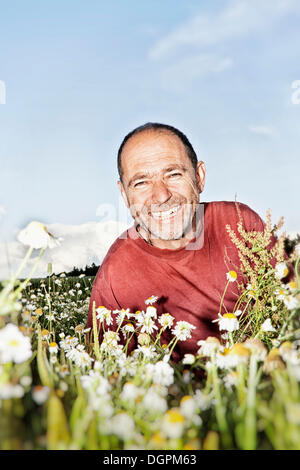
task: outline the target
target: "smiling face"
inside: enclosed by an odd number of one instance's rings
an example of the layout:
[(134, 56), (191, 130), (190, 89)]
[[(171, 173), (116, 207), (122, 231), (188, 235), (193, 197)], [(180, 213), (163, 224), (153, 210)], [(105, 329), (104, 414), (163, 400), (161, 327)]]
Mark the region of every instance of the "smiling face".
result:
[(196, 207), (199, 201), (199, 194), (203, 189), (205, 173), (205, 168), (203, 162), (198, 163), (196, 172), (186, 152), (185, 146), (175, 134), (167, 131), (146, 130), (131, 137), (126, 143), (122, 152), (122, 182), (118, 182), (123, 198), (138, 226), (142, 236), (150, 240), (155, 247), (175, 249), (186, 245), (192, 237), (194, 229), (193, 224), (195, 217)]

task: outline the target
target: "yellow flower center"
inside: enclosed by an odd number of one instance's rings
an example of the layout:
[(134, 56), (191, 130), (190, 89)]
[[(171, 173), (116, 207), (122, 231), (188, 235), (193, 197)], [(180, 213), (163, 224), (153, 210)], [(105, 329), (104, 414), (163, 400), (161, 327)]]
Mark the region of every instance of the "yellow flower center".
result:
[(188, 395), (184, 395), (186, 396), (183, 396), (180, 402), (180, 404), (182, 404), (187, 401), (193, 398), (191, 397), (193, 396)]
[(231, 319), (235, 319), (236, 318), (235, 314), (231, 313), (225, 313), (227, 314), (223, 314), (223, 318)]
[(294, 281), (292, 281), (288, 284), (290, 288), (294, 290), (295, 289), (297, 289), (297, 283)]
[(151, 441), (157, 445), (162, 444), (165, 442), (165, 438), (160, 432), (156, 432), (158, 433), (153, 434), (151, 438)]
[(231, 278), (236, 279), (237, 277), (237, 273), (235, 271), (231, 270), (232, 271), (228, 271), (230, 272), (228, 273)]
[(182, 423), (184, 422), (184, 418), (180, 412), (179, 413), (178, 409), (174, 408), (166, 412), (166, 416), (168, 421), (171, 423)]
[(272, 359), (280, 355), (279, 349), (278, 348), (274, 348), (270, 350), (268, 354), (269, 359)]
[(239, 343), (235, 344), (234, 344), (230, 350), (229, 354), (231, 355), (248, 356), (250, 355), (250, 352), (246, 347)]
[(293, 348), (293, 344), (289, 341), (286, 341), (282, 343), (280, 347), (280, 350), (285, 349), (291, 349)]

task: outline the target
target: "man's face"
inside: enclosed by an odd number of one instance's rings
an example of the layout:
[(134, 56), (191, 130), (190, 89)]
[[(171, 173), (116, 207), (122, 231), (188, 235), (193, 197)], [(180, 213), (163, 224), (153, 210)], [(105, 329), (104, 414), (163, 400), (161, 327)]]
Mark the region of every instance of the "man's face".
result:
[(193, 222), (200, 192), (204, 183), (205, 170), (203, 162), (199, 162), (196, 174), (182, 141), (175, 135), (169, 132), (162, 132), (147, 130), (135, 135), (127, 141), (123, 149), (122, 154), (123, 183), (118, 183), (125, 202), (136, 222), (140, 227), (141, 233), (151, 240), (155, 246), (166, 248), (171, 247), (173, 240), (184, 240), (188, 233), (193, 232)]

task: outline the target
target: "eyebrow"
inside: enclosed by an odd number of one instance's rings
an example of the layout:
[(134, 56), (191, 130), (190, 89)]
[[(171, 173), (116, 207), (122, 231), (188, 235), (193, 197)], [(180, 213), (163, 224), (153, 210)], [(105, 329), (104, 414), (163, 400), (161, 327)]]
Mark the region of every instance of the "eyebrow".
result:
[[(135, 181), (146, 178), (152, 178), (154, 175), (149, 172), (145, 172), (141, 173), (138, 173), (133, 176), (130, 180), (128, 184), (128, 187), (131, 187)], [(174, 170), (180, 170), (186, 173), (187, 169), (184, 165), (176, 164), (174, 164), (167, 167), (162, 170), (162, 173), (166, 173), (170, 172)]]

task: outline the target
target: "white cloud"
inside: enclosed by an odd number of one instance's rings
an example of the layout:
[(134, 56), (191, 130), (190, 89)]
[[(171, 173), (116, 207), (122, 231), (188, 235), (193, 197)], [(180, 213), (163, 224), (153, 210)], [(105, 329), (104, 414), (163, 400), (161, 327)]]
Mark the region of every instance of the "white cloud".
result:
[(245, 36), (252, 33), (265, 30), (280, 20), (282, 17), (291, 13), (300, 12), (300, 2), (297, 0), (230, 0), (222, 11), (209, 15), (200, 14), (183, 24), (156, 42), (149, 52), (149, 57), (153, 60), (163, 59), (168, 57), (179, 49), (186, 46), (190, 47), (203, 48), (218, 44), (223, 44), (229, 39)]
[(290, 238), (288, 239), (293, 240), (297, 238), (300, 233), (300, 229), (299, 231), (290, 231), (286, 233), (287, 238)]
[(0, 205), (0, 222), (1, 220), (6, 213), (6, 211), (3, 205)]
[[(52, 224), (47, 225), (47, 230), (56, 237), (62, 237), (63, 239), (60, 246), (52, 249), (47, 249), (44, 253), (36, 271), (33, 277), (42, 277), (47, 275), (47, 271), (48, 263), (52, 263), (53, 272), (58, 273), (71, 271), (74, 267), (82, 269), (93, 264), (99, 265), (102, 261), (111, 245), (114, 241), (127, 227), (125, 224), (112, 221), (107, 222), (92, 222), (76, 226), (74, 225)], [(27, 248), (18, 242), (11, 242), (4, 244), (0, 244), (0, 279), (7, 279), (10, 275), (16, 271), (25, 255)], [(38, 250), (21, 274), (22, 278), (28, 275), (38, 255)]]
[(162, 84), (165, 88), (178, 90), (186, 88), (187, 84), (191, 81), (205, 76), (212, 73), (218, 73), (232, 67), (233, 61), (229, 58), (222, 58), (212, 55), (200, 55), (198, 56), (186, 57), (176, 63), (164, 68), (162, 72)]
[(261, 135), (262, 136), (270, 137), (274, 135), (275, 135), (275, 129), (271, 126), (265, 126), (260, 125), (256, 126), (249, 126), (249, 131), (255, 134)]

